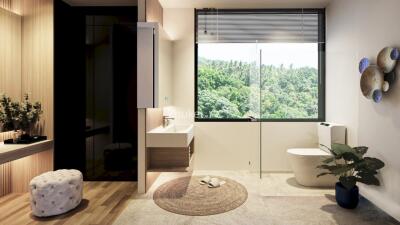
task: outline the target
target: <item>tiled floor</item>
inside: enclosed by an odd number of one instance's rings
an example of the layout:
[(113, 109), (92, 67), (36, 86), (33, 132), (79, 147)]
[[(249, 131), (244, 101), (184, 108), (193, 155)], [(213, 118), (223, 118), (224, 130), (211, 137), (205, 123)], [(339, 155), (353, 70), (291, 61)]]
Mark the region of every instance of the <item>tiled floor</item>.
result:
[(231, 225), (238, 224), (242, 225), (247, 224), (295, 225), (299, 224), (304, 225), (370, 225), (399, 224), (368, 202), (367, 200), (362, 200), (359, 207), (355, 210), (348, 210), (338, 207), (334, 201), (334, 189), (328, 189), (306, 188), (296, 184), (292, 174), (264, 174), (261, 180), (258, 174), (246, 172), (232, 171), (194, 171), (192, 175), (216, 175), (231, 178), (243, 184), (248, 190), (248, 199), (242, 206), (234, 210), (221, 214), (209, 216), (200, 216), (194, 217), (174, 214), (166, 211), (158, 207), (152, 200), (152, 194), (157, 187), (162, 184), (177, 177), (190, 175), (190, 173), (162, 173), (147, 194), (137, 196), (129, 202), (127, 207), (116, 220), (114, 224), (119, 225), (131, 224), (152, 225), (165, 225), (172, 224), (177, 225), (182, 224), (186, 225), (191, 224), (195, 225), (200, 224), (227, 224)]

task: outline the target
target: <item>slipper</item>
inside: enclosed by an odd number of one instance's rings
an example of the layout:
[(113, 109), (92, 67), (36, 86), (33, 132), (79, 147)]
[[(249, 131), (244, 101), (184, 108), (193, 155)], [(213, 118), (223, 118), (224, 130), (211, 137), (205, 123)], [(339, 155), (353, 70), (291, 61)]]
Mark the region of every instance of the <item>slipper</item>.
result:
[(211, 188), (216, 188), (221, 186), (226, 183), (225, 181), (221, 181), (217, 178), (211, 178), (210, 182), (208, 183), (208, 187)]
[(209, 184), (210, 180), (211, 182), (211, 177), (210, 176), (206, 176), (204, 177), (200, 180), (200, 184), (202, 185)]

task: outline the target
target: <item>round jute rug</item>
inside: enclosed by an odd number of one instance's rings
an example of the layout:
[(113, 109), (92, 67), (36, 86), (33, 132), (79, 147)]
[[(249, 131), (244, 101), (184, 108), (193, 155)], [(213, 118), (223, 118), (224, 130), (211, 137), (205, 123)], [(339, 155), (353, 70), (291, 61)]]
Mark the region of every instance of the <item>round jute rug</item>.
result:
[(200, 185), (199, 183), (202, 177), (198, 176), (193, 176), (191, 177), (183, 177), (172, 180), (162, 185), (154, 192), (153, 197), (155, 203), (163, 209), (177, 214), (193, 216), (203, 216), (223, 213), (234, 209), (242, 205), (246, 200), (248, 196), (247, 190), (242, 184), (230, 179), (222, 177), (217, 177), (221, 180), (227, 182), (218, 188), (210, 188), (206, 185)]

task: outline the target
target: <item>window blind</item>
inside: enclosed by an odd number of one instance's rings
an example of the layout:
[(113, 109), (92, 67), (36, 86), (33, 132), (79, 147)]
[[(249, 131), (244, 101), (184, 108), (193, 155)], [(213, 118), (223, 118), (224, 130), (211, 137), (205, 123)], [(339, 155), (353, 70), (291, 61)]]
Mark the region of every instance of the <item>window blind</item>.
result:
[(202, 9), (196, 11), (196, 43), (255, 43), (253, 42), (266, 43), (280, 42), (287, 43), (319, 43), (324, 42), (324, 38), (319, 31), (319, 27), (321, 22), (321, 13), (317, 11), (305, 11), (301, 9), (292, 11), (270, 11), (232, 10)]

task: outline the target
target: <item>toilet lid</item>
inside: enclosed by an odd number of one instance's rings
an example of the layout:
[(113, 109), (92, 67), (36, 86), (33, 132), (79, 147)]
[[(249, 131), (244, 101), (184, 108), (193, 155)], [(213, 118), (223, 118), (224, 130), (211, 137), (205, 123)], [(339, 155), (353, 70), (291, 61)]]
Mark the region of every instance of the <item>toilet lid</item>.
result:
[(331, 154), (322, 150), (318, 148), (295, 148), (291, 149), (288, 149), (287, 152), (291, 154), (299, 155), (310, 156), (330, 156)]

